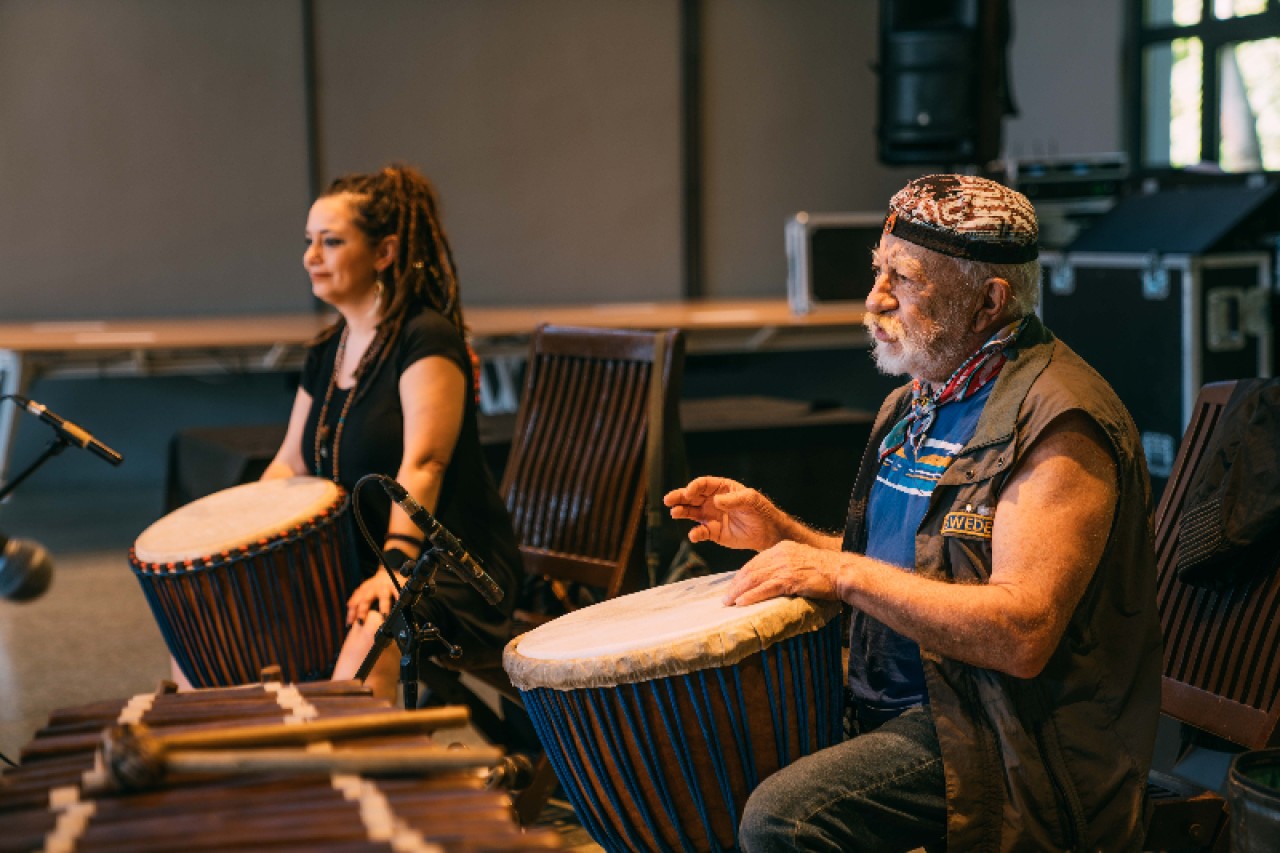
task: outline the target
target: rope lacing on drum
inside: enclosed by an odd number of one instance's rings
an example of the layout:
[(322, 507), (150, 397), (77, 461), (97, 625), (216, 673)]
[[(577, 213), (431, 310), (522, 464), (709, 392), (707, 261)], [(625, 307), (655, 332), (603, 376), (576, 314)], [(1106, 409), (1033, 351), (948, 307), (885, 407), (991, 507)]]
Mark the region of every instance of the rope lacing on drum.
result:
[[(643, 711), (643, 703), (636, 684), (629, 684), (632, 701), (635, 703), (635, 717), (639, 718), (640, 726), (636, 725), (632, 712), (624, 698), (620, 692), (618, 705), (633, 739), (640, 744), (657, 744)], [(656, 760), (656, 751), (642, 748), (639, 752), (647, 776), (656, 789), (663, 807), (668, 814), (676, 814), (675, 804), (661, 767)], [(681, 837), (682, 848), (687, 852), (694, 850), (687, 840)]]
[[(673, 744), (677, 745), (676, 754), (681, 773), (685, 780), (687, 788), (690, 792), (696, 792), (699, 788), (691, 758), (692, 753), (686, 737), (678, 722), (674, 726), (669, 711), (678, 707), (671, 682), (667, 681), (658, 685), (667, 692), (669, 707), (659, 703), (658, 708), (669, 739)], [(708, 838), (715, 838), (706, 805), (701, 798), (693, 795), (694, 804)]]
[[(589, 719), (584, 713), (584, 704), (591, 699), (594, 690), (586, 690), (578, 693), (566, 694), (567, 700), (578, 705), (575, 709), (579, 719)], [(590, 762), (596, 778), (607, 778), (607, 771), (597, 752), (591, 751), (587, 757)], [(616, 814), (620, 816), (625, 814), (615, 791), (611, 788), (606, 788), (606, 795)], [(633, 848), (638, 849), (644, 849), (635, 836), (630, 826), (624, 826)]]
[[(711, 706), (706, 684), (706, 670), (681, 678), (686, 684), (704, 740), (708, 745), (720, 744), (719, 732), (713, 715), (710, 711)], [(727, 769), (722, 751), (713, 748), (708, 750), (714, 773), (721, 790), (722, 800), (729, 814), (738, 814)], [(694, 694), (693, 684), (696, 680), (702, 694), (702, 703), (699, 704)], [(717, 671), (721, 678), (723, 687), (723, 675)]]
[[(620, 730), (611, 715), (603, 713), (599, 705), (605, 699), (595, 691), (587, 691), (587, 700), (591, 704), (595, 719), (603, 721), (608, 729), (609, 737), (605, 738), (605, 744), (609, 751), (613, 764), (624, 776), (624, 783), (631, 798), (640, 813), (642, 821), (653, 839), (660, 845), (659, 849), (664, 853), (671, 848), (662, 844), (657, 825), (650, 812), (645, 806), (643, 798), (643, 790), (640, 785), (634, 767), (622, 747), (623, 741)], [(639, 745), (638, 749), (643, 752), (646, 743), (635, 739), (636, 731), (631, 729), (631, 743)]]

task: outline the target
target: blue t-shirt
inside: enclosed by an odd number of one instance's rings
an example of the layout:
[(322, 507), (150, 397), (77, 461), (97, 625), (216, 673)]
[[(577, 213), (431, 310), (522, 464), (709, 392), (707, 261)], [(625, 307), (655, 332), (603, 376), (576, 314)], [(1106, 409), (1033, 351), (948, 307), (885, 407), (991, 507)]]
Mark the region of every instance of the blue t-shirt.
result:
[[(932, 491), (955, 457), (973, 435), (986, 402), (995, 383), (991, 382), (967, 400), (949, 403), (937, 409), (935, 419), (919, 452), (909, 443), (893, 453), (881, 465), (870, 494), (867, 515), (867, 556), (914, 572), (915, 563), (915, 536), (929, 505)], [(924, 702), (927, 697), (918, 644), (854, 608), (852, 615), (849, 686), (855, 700), (867, 709), (877, 712), (896, 712)]]

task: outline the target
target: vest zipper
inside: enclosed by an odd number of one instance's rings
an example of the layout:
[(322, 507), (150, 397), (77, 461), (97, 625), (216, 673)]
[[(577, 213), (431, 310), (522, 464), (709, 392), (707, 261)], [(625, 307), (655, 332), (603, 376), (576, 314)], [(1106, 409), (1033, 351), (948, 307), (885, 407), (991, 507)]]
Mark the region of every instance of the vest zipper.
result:
[(1063, 771), (1061, 754), (1056, 736), (1050, 734), (1045, 731), (1053, 724), (1047, 721), (1036, 729), (1036, 740), (1044, 760), (1045, 771), (1062, 809), (1068, 819), (1065, 824), (1069, 850), (1081, 850), (1082, 832), (1084, 822), (1079, 802), (1071, 788), (1063, 782), (1061, 775)]

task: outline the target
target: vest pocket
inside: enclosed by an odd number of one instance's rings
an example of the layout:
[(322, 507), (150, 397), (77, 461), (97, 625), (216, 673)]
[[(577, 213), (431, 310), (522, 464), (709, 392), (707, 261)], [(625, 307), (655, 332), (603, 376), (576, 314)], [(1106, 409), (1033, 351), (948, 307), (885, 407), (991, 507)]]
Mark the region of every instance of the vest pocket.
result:
[(946, 551), (950, 565), (951, 578), (956, 581), (978, 581), (985, 582), (989, 580), (992, 555), (990, 540), (972, 539), (955, 536), (946, 536), (947, 547)]

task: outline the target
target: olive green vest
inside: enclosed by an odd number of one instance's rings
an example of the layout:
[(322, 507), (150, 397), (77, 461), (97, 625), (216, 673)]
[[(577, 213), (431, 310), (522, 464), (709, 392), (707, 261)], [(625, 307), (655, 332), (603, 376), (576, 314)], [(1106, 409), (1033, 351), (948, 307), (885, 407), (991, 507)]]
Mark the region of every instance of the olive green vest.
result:
[[(956, 851), (1141, 850), (1144, 830), (1145, 788), (1159, 714), (1161, 641), (1156, 605), (1149, 480), (1133, 421), (1105, 381), (1033, 317), (999, 376), (973, 436), (938, 483), (916, 537), (916, 571), (924, 576), (960, 583), (986, 583), (991, 571), (990, 519), (1009, 474), (1046, 426), (1063, 413), (1079, 410), (1092, 419), (1108, 439), (1117, 464), (1118, 500), (1105, 552), (1049, 663), (1037, 677), (1025, 679), (943, 658), (926, 648), (921, 650), (930, 704), (944, 761), (948, 806), (948, 848)], [(910, 401), (909, 386), (892, 393), (879, 412), (851, 499), (844, 549), (861, 553), (866, 546), (865, 514), (881, 439), (904, 414)]]

